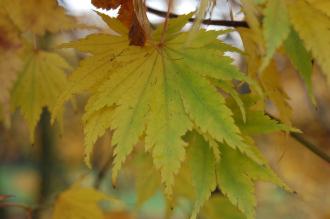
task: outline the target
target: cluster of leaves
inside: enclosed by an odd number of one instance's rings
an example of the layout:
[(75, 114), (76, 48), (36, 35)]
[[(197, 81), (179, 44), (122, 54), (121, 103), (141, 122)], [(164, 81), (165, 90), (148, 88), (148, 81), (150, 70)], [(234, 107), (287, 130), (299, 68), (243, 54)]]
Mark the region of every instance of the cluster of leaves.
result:
[(274, 103), (277, 107), (282, 121), (290, 125), (291, 110), (287, 102), (286, 95), (281, 88), (281, 82), (276, 75), (277, 70), (273, 58), (277, 50), (283, 48), (282, 53), (284, 52), (290, 60), (293, 66), (300, 74), (306, 85), (308, 93), (314, 103), (312, 88), (311, 77), (313, 69), (312, 60), (320, 67), (322, 72), (329, 78), (330, 66), (329, 51), (326, 49), (330, 44), (329, 36), (330, 18), (328, 10), (330, 3), (326, 1), (318, 0), (305, 0), (301, 1), (297, 0), (268, 0), (256, 1), (248, 0), (243, 2), (242, 8), (245, 13), (247, 21), (250, 27), (248, 30), (239, 30), (244, 43), (247, 54), (247, 60), (249, 64), (248, 74), (257, 77), (259, 74), (259, 79), (267, 95)]
[[(90, 95), (85, 109), (84, 124), (86, 155), (86, 164), (91, 166), (90, 156), (97, 139), (109, 129), (114, 131), (112, 142), (114, 146), (114, 165), (112, 169), (113, 184), (116, 184), (118, 173), (127, 157), (133, 151), (134, 145), (143, 142), (146, 152), (152, 156), (153, 165), (160, 173), (160, 178), (167, 198), (174, 203), (178, 194), (173, 190), (178, 184), (175, 179), (179, 177), (185, 178), (185, 182), (192, 181), (195, 204), (191, 218), (195, 218), (200, 208), (218, 186), (228, 199), (250, 218), (255, 216), (254, 180), (268, 180), (286, 188), (271, 170), (254, 145), (251, 135), (289, 129), (266, 116), (263, 111), (260, 87), (249, 78), (232, 65), (232, 59), (223, 55), (227, 51), (238, 51), (238, 50), (218, 40), (217, 36), (229, 31), (199, 31), (186, 43), (190, 33), (180, 31), (192, 15), (182, 16), (158, 27), (150, 35), (143, 47), (130, 45), (129, 30), (117, 19), (101, 15), (104, 20), (117, 34), (93, 34), (84, 39), (62, 45), (66, 48), (74, 48), (90, 54), (70, 76), (68, 84), (58, 99), (53, 111), (54, 118), (66, 101), (71, 99), (73, 95), (88, 91)], [(233, 81), (250, 82), (255, 94), (241, 97), (235, 89)], [(188, 173), (181, 176), (182, 163), (189, 164)], [(219, 89), (228, 94), (228, 98), (219, 93)], [(189, 180), (186, 175), (193, 176)], [(261, 109), (256, 103), (261, 103)], [(150, 176), (156, 177), (157, 173)], [(234, 103), (230, 103), (232, 98)]]
[[(37, 41), (61, 30), (76, 27), (76, 23), (52, 0), (43, 1), (31, 0), (23, 4), (18, 0), (0, 0), (0, 46), (1, 112), (8, 124), (9, 104), (20, 108), (29, 125), (32, 140), (34, 129), (39, 119), (42, 108), (46, 106), (52, 110), (53, 120), (60, 118), (64, 103), (77, 94), (88, 91), (89, 95), (83, 119), (85, 136), (86, 164), (91, 167), (91, 159), (94, 143), (109, 130), (113, 131), (114, 160), (112, 171), (112, 181), (115, 186), (119, 172), (127, 158), (134, 150), (135, 145), (144, 145), (134, 155), (140, 174), (136, 176), (139, 204), (149, 198), (158, 188), (162, 188), (171, 205), (175, 205), (178, 197), (185, 196), (194, 202), (191, 218), (195, 218), (203, 205), (215, 191), (221, 191), (227, 199), (214, 197), (206, 207), (219, 203), (234, 209), (233, 205), (238, 207), (237, 217), (254, 218), (256, 202), (253, 184), (258, 180), (269, 181), (285, 189), (290, 190), (273, 172), (255, 145), (254, 136), (279, 131), (292, 131), (290, 119), (291, 111), (286, 94), (283, 90), (276, 63), (276, 52), (283, 47), (286, 55), (305, 81), (309, 95), (313, 99), (311, 81), (312, 57), (326, 75), (330, 74), (329, 46), (330, 42), (330, 15), (327, 9), (330, 3), (320, 0), (242, 0), (242, 6), (249, 28), (237, 28), (244, 43), (248, 74), (241, 73), (232, 63), (232, 59), (224, 55), (228, 51), (242, 53), (237, 49), (220, 41), (216, 38), (231, 31), (207, 31), (199, 29), (189, 32), (180, 31), (192, 15), (184, 15), (166, 22), (153, 30), (146, 29), (145, 18), (140, 18), (139, 4), (132, 1), (93, 0), (96, 6), (109, 9), (121, 6), (118, 19), (99, 14), (116, 34), (93, 34), (83, 39), (62, 45), (63, 48), (73, 48), (89, 54), (72, 73), (67, 81), (64, 71), (71, 68), (61, 56), (44, 48), (38, 48)], [(110, 198), (93, 190), (75, 186), (60, 196), (54, 212), (54, 218), (61, 218), (66, 207), (89, 206), (90, 217), (103, 218), (96, 202), (102, 200), (110, 200)], [(264, 101), (270, 99), (276, 107), (282, 124), (266, 116)], [(249, 84), (250, 93), (242, 95), (237, 90), (242, 83)], [(74, 210), (66, 218), (86, 217)], [(214, 2), (205, 0), (200, 2), (204, 8)], [(217, 214), (210, 209), (202, 212), (208, 215)], [(38, 11), (33, 7), (38, 4)]]

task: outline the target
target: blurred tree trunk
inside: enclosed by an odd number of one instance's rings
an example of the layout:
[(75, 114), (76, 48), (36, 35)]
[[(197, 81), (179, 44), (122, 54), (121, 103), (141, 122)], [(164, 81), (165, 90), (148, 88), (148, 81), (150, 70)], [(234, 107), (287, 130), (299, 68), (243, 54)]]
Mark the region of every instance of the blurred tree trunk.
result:
[[(55, 147), (55, 139), (54, 130), (51, 126), (50, 121), (50, 113), (44, 108), (41, 118), (39, 126), (40, 144), (40, 151), (38, 164), (40, 180), (38, 199), (38, 206), (42, 209), (50, 195), (52, 191), (53, 179), (55, 171), (56, 154)], [(41, 218), (40, 216), (41, 210), (35, 210), (33, 218)]]

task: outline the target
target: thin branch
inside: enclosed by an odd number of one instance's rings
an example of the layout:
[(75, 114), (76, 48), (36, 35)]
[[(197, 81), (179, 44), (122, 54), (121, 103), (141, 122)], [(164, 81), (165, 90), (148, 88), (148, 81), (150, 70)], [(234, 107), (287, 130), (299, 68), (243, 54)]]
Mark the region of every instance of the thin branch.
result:
[[(245, 21), (240, 21), (222, 20), (216, 20), (206, 19), (202, 21), (203, 24), (208, 25), (224, 26), (229, 27), (243, 27), (248, 28), (249, 26), (247, 22)], [(150, 7), (147, 7), (147, 11), (150, 13), (157, 15), (161, 17), (165, 17), (167, 16), (167, 12), (158, 10)], [(173, 13), (169, 13), (169, 18), (177, 18), (179, 15)], [(190, 22), (194, 22), (195, 20), (194, 18), (190, 18), (189, 21)]]
[(318, 156), (327, 162), (330, 163), (330, 156), (324, 152), (319, 149), (319, 147), (313, 144), (307, 140), (301, 135), (297, 133), (293, 132), (290, 132), (290, 136), (293, 138), (302, 145), (311, 151), (316, 155)]
[[(295, 132), (289, 132), (289, 135), (303, 146), (310, 150), (312, 152), (319, 157), (325, 161), (329, 163), (330, 163), (330, 156), (326, 153), (323, 151), (319, 149), (321, 148), (312, 143), (306, 139), (300, 134)], [(268, 113), (266, 113), (266, 115), (275, 120), (280, 122), (280, 120), (272, 115)]]

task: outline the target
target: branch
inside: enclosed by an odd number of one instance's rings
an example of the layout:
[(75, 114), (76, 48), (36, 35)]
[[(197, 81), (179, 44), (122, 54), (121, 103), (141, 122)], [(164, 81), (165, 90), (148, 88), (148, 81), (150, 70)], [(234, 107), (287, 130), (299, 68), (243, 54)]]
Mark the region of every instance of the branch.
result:
[[(312, 152), (319, 157), (325, 161), (329, 163), (330, 163), (330, 156), (319, 148), (318, 146), (312, 143), (306, 139), (300, 134), (295, 132), (289, 132), (289, 135), (303, 146), (310, 150)], [(281, 121), (277, 118), (268, 113), (266, 113), (266, 115), (275, 120), (279, 122)]]
[[(202, 21), (203, 24), (208, 25), (213, 25), (231, 27), (243, 27), (248, 28), (249, 26), (246, 21), (239, 21), (221, 20), (216, 20), (206, 19)], [(167, 12), (158, 10), (153, 8), (147, 7), (147, 11), (150, 13), (157, 15), (161, 17), (165, 17), (167, 16)], [(177, 18), (179, 15), (173, 13), (169, 13), (169, 18)], [(190, 22), (194, 22), (195, 20), (194, 18), (190, 18), (189, 21)]]
[(330, 163), (330, 156), (328, 155), (324, 152), (319, 149), (319, 147), (313, 144), (307, 140), (301, 135), (297, 133), (293, 132), (290, 132), (290, 136), (293, 138), (302, 145), (308, 149), (316, 155), (318, 156), (327, 162)]

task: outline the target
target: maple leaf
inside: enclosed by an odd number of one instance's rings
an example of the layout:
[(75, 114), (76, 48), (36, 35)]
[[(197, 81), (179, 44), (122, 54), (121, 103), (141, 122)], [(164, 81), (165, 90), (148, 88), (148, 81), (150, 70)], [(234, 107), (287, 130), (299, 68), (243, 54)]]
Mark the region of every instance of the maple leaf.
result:
[(202, 210), (201, 215), (205, 216), (205, 218), (212, 219), (220, 219), (218, 218), (225, 219), (244, 219), (246, 218), (244, 214), (237, 209), (228, 199), (228, 198), (222, 195), (216, 195), (215, 193), (205, 205)]
[[(248, 67), (247, 71), (249, 75), (259, 82), (266, 97), (270, 99), (274, 104), (279, 113), (280, 120), (287, 125), (291, 125), (291, 119), (292, 111), (290, 106), (288, 102), (288, 97), (282, 87), (280, 78), (278, 73), (276, 64), (274, 60), (271, 60), (269, 64), (267, 64), (265, 69), (261, 72), (260, 73), (262, 62), (262, 56), (264, 49), (262, 34), (256, 18), (250, 14), (253, 12), (249, 12), (251, 22), (255, 27), (251, 29), (239, 29), (244, 45)], [(252, 3), (248, 0), (250, 4), (255, 5)], [(260, 74), (256, 74), (259, 72)]]
[(311, 78), (312, 76), (312, 63), (311, 56), (305, 48), (302, 41), (296, 31), (292, 30), (291, 31), (288, 37), (284, 43), (284, 45), (286, 53), (290, 59), (292, 64), (297, 70), (300, 74), (306, 85), (308, 94), (311, 99), (314, 103), (315, 105), (315, 99), (313, 95), (312, 82)]
[(269, 166), (265, 164), (261, 165), (256, 163), (238, 151), (231, 148), (226, 145), (220, 144), (220, 149), (222, 153), (221, 159), (218, 163), (216, 167), (217, 174), (217, 178), (219, 189), (228, 197), (231, 202), (235, 205), (246, 215), (248, 219), (252, 219), (255, 218), (255, 212), (256, 200), (254, 192), (254, 182), (257, 180), (268, 181), (278, 185), (287, 190), (290, 191), (290, 190), (272, 171)]
[[(212, 31), (199, 31), (187, 47), (183, 47), (189, 34), (179, 32), (186, 22), (186, 18), (170, 21), (168, 30), (165, 34), (163, 43), (159, 44), (159, 28), (153, 32), (154, 36), (146, 42), (145, 47), (130, 46), (127, 37), (102, 34), (95, 34), (77, 42), (69, 43), (64, 47), (72, 47), (92, 54), (92, 56), (85, 59), (71, 77), (68, 85), (60, 97), (53, 112), (55, 116), (65, 101), (71, 98), (71, 96), (84, 90), (88, 90), (92, 93), (86, 106), (86, 118), (94, 113), (106, 108), (113, 108), (113, 116), (107, 113), (106, 119), (112, 118), (110, 124), (101, 128), (97, 134), (90, 128), (86, 129), (85, 133), (93, 131), (93, 136), (101, 136), (107, 128), (114, 129), (113, 142), (115, 146), (114, 153), (113, 181), (115, 181), (122, 164), (140, 138), (145, 134), (146, 149), (151, 151), (155, 167), (160, 170), (162, 181), (165, 185), (165, 192), (169, 197), (174, 183), (174, 177), (185, 157), (185, 142), (181, 139), (184, 134), (195, 127), (208, 134), (218, 142), (226, 142), (231, 146), (249, 154), (249, 146), (245, 144), (236, 125), (233, 120), (231, 110), (226, 106), (224, 97), (217, 92), (216, 88), (211, 84), (211, 80), (247, 80), (245, 76), (231, 64), (232, 60), (222, 55), (225, 51), (220, 49), (223, 44), (215, 38), (222, 32)], [(96, 137), (94, 137), (86, 147), (90, 149)], [(88, 118), (86, 124), (92, 123)], [(99, 121), (103, 121), (102, 117), (98, 117)]]
[(104, 217), (102, 209), (98, 206), (98, 202), (102, 201), (117, 202), (115, 199), (92, 188), (88, 188), (82, 187), (78, 184), (74, 184), (71, 188), (61, 193), (57, 198), (53, 212), (52, 219), (81, 219), (88, 218), (99, 219), (103, 219)]
[(24, 1), (24, 3), (20, 0), (3, 0), (3, 4), (8, 13), (8, 15), (21, 32), (31, 32), (39, 35), (43, 35), (47, 32), (55, 33), (62, 30), (71, 29), (77, 27), (77, 23), (72, 17), (68, 16), (63, 8), (59, 6), (56, 0), (28, 0)]
[[(198, 214), (199, 210), (209, 198), (215, 189), (217, 184), (216, 179), (216, 173), (218, 173), (218, 179), (220, 175), (218, 167), (225, 157), (229, 156), (227, 151), (222, 148), (228, 145), (221, 146), (216, 142), (209, 142), (208, 136), (202, 135), (197, 132), (190, 132), (185, 138), (189, 144), (187, 151), (187, 158), (185, 162), (188, 162), (190, 175), (186, 176), (182, 176), (182, 171), (181, 170), (177, 177), (183, 177), (187, 180), (183, 181), (185, 186), (191, 182), (194, 186), (193, 190), (195, 194), (192, 198), (184, 193), (184, 195), (195, 202), (191, 218), (195, 218)], [(242, 157), (248, 161), (241, 165), (243, 166), (247, 163), (259, 168), (249, 168), (243, 169), (246, 167), (230, 168), (231, 171), (235, 171), (234, 177), (230, 179), (236, 182), (239, 182), (245, 179), (246, 174), (255, 180), (254, 174), (259, 174), (269, 176), (269, 180), (276, 183), (284, 188), (290, 190), (275, 175), (268, 166), (266, 161), (258, 150), (253, 140), (249, 135), (257, 135), (279, 131), (298, 131), (279, 123), (278, 121), (274, 120), (263, 114), (263, 113), (255, 103), (255, 98), (251, 98), (249, 94), (242, 96), (242, 101), (246, 107), (247, 119), (244, 123), (243, 121), (238, 108), (234, 108), (234, 117), (239, 127), (241, 128), (242, 134), (246, 142), (248, 142), (256, 157), (259, 157), (258, 163), (236, 150), (230, 151), (230, 153), (237, 153), (240, 155), (236, 157), (232, 157), (231, 165), (237, 166), (241, 159), (240, 157)], [(239, 190), (229, 188), (228, 197), (229, 197), (235, 193), (239, 194)], [(214, 154), (214, 147), (218, 148), (220, 154), (220, 158), (217, 158)], [(230, 174), (232, 173), (227, 173), (226, 165), (230, 165), (227, 162), (222, 170), (224, 175)], [(231, 199), (233, 205), (240, 205), (243, 203)], [(233, 99), (228, 100), (228, 105), (231, 106), (235, 104)], [(255, 200), (255, 195), (252, 191), (250, 195), (251, 200)], [(179, 184), (183, 182), (177, 180), (175, 185), (177, 188)], [(252, 202), (245, 205), (246, 206), (256, 204)], [(219, 188), (222, 192), (223, 189), (219, 183)], [(224, 183), (229, 183), (229, 179), (224, 177), (228, 181)], [(243, 213), (248, 214), (248, 212), (243, 211)], [(248, 193), (250, 191), (244, 191)]]
[(253, 37), (257, 38), (256, 39), (256, 42), (263, 43), (264, 41), (262, 37), (263, 36), (260, 23), (259, 24), (259, 19), (260, 13), (256, 2), (252, 0), (245, 0), (247, 1), (242, 1), (242, 9), (244, 12), (246, 19), (248, 23), (251, 28), (250, 28), (253, 33)]
[(208, 200), (211, 195), (211, 193), (216, 187), (216, 176), (215, 167), (216, 161), (211, 148), (208, 144), (203, 138), (203, 137), (195, 133), (190, 137), (188, 153), (188, 158), (190, 166), (192, 178), (192, 183), (194, 186), (196, 195), (196, 199), (191, 218), (196, 218), (197, 214), (204, 203), (204, 202)]
[(34, 138), (34, 129), (39, 119), (43, 107), (52, 108), (60, 91), (63, 90), (66, 84), (66, 77), (63, 70), (70, 69), (70, 67), (66, 61), (60, 56), (58, 54), (44, 51), (35, 51), (33, 50), (26, 52), (23, 67), (19, 74), (12, 91), (12, 102), (14, 107), (18, 107), (20, 108), (24, 118), (27, 121), (30, 132), (30, 138), (32, 142)]
[[(216, 163), (217, 183), (219, 188), (229, 199), (232, 204), (236, 206), (249, 218), (254, 218), (256, 201), (254, 191), (254, 183), (256, 180), (269, 181), (283, 188), (288, 191), (291, 191), (273, 172), (255, 145), (254, 140), (249, 136), (254, 136), (262, 134), (272, 133), (278, 131), (290, 131), (299, 132), (299, 130), (290, 127), (275, 120), (264, 114), (263, 107), (257, 102), (261, 101), (260, 97), (248, 95), (240, 95), (240, 98), (244, 104), (246, 115), (246, 121), (243, 120), (239, 109), (234, 107), (235, 101), (232, 97), (227, 99), (228, 104), (233, 111), (235, 120), (237, 125), (240, 129), (244, 138), (252, 147), (256, 157), (259, 157), (259, 163), (257, 163), (253, 160), (240, 152), (231, 148), (224, 144), (219, 144), (219, 149), (221, 152), (221, 159)], [(241, 218), (243, 214), (233, 214), (240, 218)]]
[[(314, 6), (304, 1), (298, 1), (294, 0), (292, 1), (287, 1), (287, 5), (289, 10), (290, 19), (293, 26), (296, 31), (302, 39), (307, 50), (310, 51), (323, 71), (327, 76), (329, 82), (330, 72), (330, 50), (328, 49), (330, 44), (330, 18), (325, 14), (314, 8)], [(323, 8), (328, 11), (328, 8)]]
[(268, 0), (268, 2), (264, 12), (265, 16), (263, 23), (263, 29), (267, 50), (266, 55), (262, 63), (261, 68), (262, 72), (269, 63), (276, 50), (282, 43), (287, 37), (290, 31), (290, 25), (288, 12), (284, 0)]
[(280, 82), (280, 78), (277, 71), (277, 67), (275, 63), (271, 62), (270, 64), (265, 70), (262, 74), (260, 78), (260, 81), (264, 89), (266, 94), (271, 101), (273, 102), (277, 109), (278, 110), (280, 119), (284, 124), (291, 125), (291, 120), (292, 110), (288, 102), (289, 98), (285, 92), (282, 87), (282, 85)]
[(235, 120), (240, 128), (241, 128), (242, 132), (246, 133), (250, 135), (264, 133), (264, 134), (269, 133), (271, 133), (277, 131), (291, 131), (291, 129), (286, 126), (287, 125), (281, 124), (275, 120), (271, 119), (270, 117), (264, 114), (264, 112), (260, 111), (248, 111), (247, 114), (247, 119), (244, 123), (244, 121)]
[(247, 136), (252, 136), (271, 133), (279, 131), (285, 131), (287, 132), (292, 131), (299, 132), (299, 130), (293, 128), (281, 123), (278, 121), (271, 118), (270, 116), (266, 115), (262, 107), (258, 106), (258, 101), (262, 101), (257, 98), (250, 95), (240, 95), (239, 97), (242, 102), (245, 106), (246, 120), (242, 118), (240, 110), (234, 107), (236, 101), (234, 98), (230, 99), (228, 97), (227, 102), (234, 114), (234, 118), (237, 125), (243, 133)]

